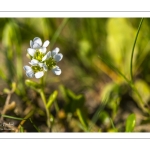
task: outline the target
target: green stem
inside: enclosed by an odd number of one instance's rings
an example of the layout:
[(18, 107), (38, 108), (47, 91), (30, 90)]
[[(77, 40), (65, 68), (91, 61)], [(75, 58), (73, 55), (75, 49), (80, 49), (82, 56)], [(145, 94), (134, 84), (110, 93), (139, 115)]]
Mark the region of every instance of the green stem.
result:
[(5, 115), (2, 114), (1, 116), (5, 118), (8, 118), (18, 120), (26, 120), (24, 118), (20, 118), (11, 116)]
[(43, 90), (40, 90), (40, 95), (42, 99), (46, 112), (47, 116), (47, 124), (50, 129), (50, 114), (48, 109), (46, 105), (46, 100)]
[(116, 73), (118, 74), (124, 78), (125, 80), (134, 91), (137, 95), (139, 97), (140, 103), (140, 105), (144, 111), (145, 109), (143, 106), (145, 105), (143, 100), (141, 96), (135, 86), (132, 80), (131, 82), (120, 70), (116, 68), (111, 64), (110, 63), (105, 61), (102, 57), (99, 56), (99, 57), (104, 63), (110, 67), (110, 70), (111, 68), (114, 72), (118, 72)]
[(130, 69), (131, 82), (133, 82), (133, 69), (132, 71), (133, 61), (134, 49), (136, 44), (137, 38), (142, 25), (143, 19), (145, 18), (142, 18), (139, 25), (136, 36), (134, 42), (131, 55)]
[(112, 119), (110, 117), (109, 119), (111, 124), (113, 129), (114, 129), (115, 132), (117, 132), (117, 129), (114, 124)]
[(41, 89), (39, 91), (40, 95), (44, 105), (46, 111), (47, 119), (47, 125), (50, 130), (50, 115), (49, 110), (46, 103), (46, 98), (44, 92), (44, 86), (43, 88), (44, 84), (44, 80), (42, 76), (41, 81)]
[(33, 122), (31, 118), (29, 118), (30, 121), (34, 128), (39, 132), (41, 131), (38, 129), (38, 128)]
[(26, 120), (30, 118), (33, 114), (35, 110), (35, 108), (31, 110), (23, 119), (18, 126), (17, 131), (21, 131), (20, 130), (25, 122), (26, 122)]

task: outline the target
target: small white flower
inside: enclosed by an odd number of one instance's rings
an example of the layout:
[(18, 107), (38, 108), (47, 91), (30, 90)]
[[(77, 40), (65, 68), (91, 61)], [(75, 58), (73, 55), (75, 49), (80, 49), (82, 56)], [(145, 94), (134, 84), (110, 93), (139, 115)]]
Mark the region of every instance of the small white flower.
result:
[(52, 56), (56, 62), (58, 62), (62, 60), (63, 56), (61, 53), (57, 53), (59, 52), (59, 48), (55, 48), (52, 52)]
[(26, 72), (27, 77), (31, 78), (35, 77), (36, 78), (40, 78), (44, 75), (44, 71), (40, 71), (34, 72), (34, 69), (32, 67), (28, 66), (24, 66), (24, 69)]
[(46, 47), (48, 46), (50, 42), (47, 40), (43, 43), (43, 47), (42, 45), (42, 41), (39, 37), (35, 37), (32, 42), (32, 40), (30, 40), (30, 47), (32, 47), (27, 49), (27, 50), (30, 56), (31, 55), (33, 58), (34, 56), (34, 55), (37, 50), (42, 53), (45, 54), (46, 52)]
[(57, 62), (61, 61), (63, 57), (64, 56), (60, 53), (57, 52), (59, 52), (59, 48), (55, 48), (52, 52), (49, 51), (42, 59), (42, 61), (44, 61), (50, 58), (51, 57)]
[(32, 66), (24, 66), (24, 69), (26, 72), (27, 77), (33, 78), (31, 77), (40, 78), (44, 75), (44, 73), (45, 71), (52, 70), (52, 71), (55, 75), (59, 75), (61, 74), (61, 70), (57, 65), (58, 62), (62, 60), (63, 56), (60, 52), (59, 54), (59, 48), (55, 48), (52, 52), (50, 50), (46, 55), (46, 48), (49, 44), (50, 42), (48, 40), (43, 43), (43, 47), (42, 44), (42, 40), (38, 37), (37, 37), (33, 39), (33, 42), (31, 39), (30, 44), (30, 48), (27, 49), (28, 54), (31, 56), (31, 61), (28, 63)]
[(52, 72), (56, 75), (60, 75), (61, 74), (61, 70), (58, 66), (54, 66), (56, 67), (52, 69)]
[(50, 42), (47, 40), (43, 43), (43, 47), (42, 45), (42, 41), (39, 37), (35, 37), (32, 42), (32, 40), (30, 40), (30, 47), (34, 49), (38, 49), (42, 47), (45, 48), (49, 45)]
[(42, 46), (42, 42), (40, 38), (39, 37), (35, 37), (32, 42), (32, 40), (30, 40), (30, 47), (34, 49), (38, 49)]
[(60, 75), (61, 73), (61, 69), (56, 65), (57, 63), (58, 62), (62, 60), (63, 56), (61, 53), (57, 53), (59, 52), (59, 48), (55, 48), (52, 52), (50, 50), (42, 59), (43, 63), (45, 60), (47, 67), (48, 65), (49, 70), (53, 70), (51, 71), (56, 75)]

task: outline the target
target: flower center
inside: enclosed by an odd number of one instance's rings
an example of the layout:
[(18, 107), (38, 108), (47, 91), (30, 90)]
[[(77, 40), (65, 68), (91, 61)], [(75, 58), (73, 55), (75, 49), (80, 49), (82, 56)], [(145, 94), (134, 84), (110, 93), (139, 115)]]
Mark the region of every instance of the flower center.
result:
[(48, 68), (50, 71), (55, 65), (56, 67), (56, 61), (51, 57), (45, 61)]
[(35, 73), (40, 71), (44, 71), (42, 70), (44, 69), (39, 66), (31, 66), (31, 67), (34, 72)]
[(42, 59), (44, 56), (44, 54), (38, 50), (35, 52), (35, 53), (33, 58), (39, 61), (42, 61)]

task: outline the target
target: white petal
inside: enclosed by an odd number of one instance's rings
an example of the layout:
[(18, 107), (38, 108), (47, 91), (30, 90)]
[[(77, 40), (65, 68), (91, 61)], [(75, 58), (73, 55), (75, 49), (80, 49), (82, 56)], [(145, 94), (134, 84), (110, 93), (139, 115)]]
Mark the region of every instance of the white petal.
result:
[(28, 71), (33, 69), (29, 66), (25, 66), (23, 67), (25, 71)]
[(63, 57), (64, 56), (60, 53), (53, 56), (53, 57), (56, 61), (57, 62), (61, 61)]
[(43, 65), (44, 71), (48, 71), (48, 68), (46, 64)]
[(42, 59), (42, 61), (44, 61), (51, 57), (51, 51), (49, 51)]
[(36, 51), (35, 49), (29, 48), (27, 50), (28, 54), (32, 56), (33, 57)]
[(52, 72), (56, 75), (60, 75), (61, 73), (61, 69), (57, 66), (51, 70), (53, 71)]
[(46, 40), (43, 45), (43, 47), (45, 47), (46, 48), (49, 44), (50, 42), (47, 40)]
[(39, 49), (41, 46), (37, 43), (33, 43), (33, 44), (32, 48), (37, 49)]
[(34, 73), (31, 69), (31, 71), (26, 72), (27, 77), (33, 78), (34, 77)]
[(32, 45), (33, 47), (33, 43), (31, 39), (30, 42), (30, 47), (33, 48)]
[(58, 55), (59, 49), (57, 46), (52, 52), (52, 56), (56, 55), (57, 53)]
[(24, 66), (24, 69), (26, 72), (27, 77), (31, 77), (30, 78), (34, 77), (34, 73), (31, 67), (29, 66)]
[(38, 63), (38, 65), (42, 68), (43, 66), (44, 71), (47, 71), (48, 69), (47, 65), (43, 63)]
[(38, 37), (35, 37), (33, 40), (33, 42), (41, 38)]
[(31, 62), (28, 63), (34, 66), (38, 64), (40, 62), (38, 60), (34, 59), (32, 59)]
[(39, 37), (35, 37), (33, 40), (33, 43), (37, 43), (40, 47), (42, 46), (42, 42), (40, 38)]
[(44, 63), (38, 63), (39, 66), (42, 67), (44, 66)]
[(43, 47), (39, 49), (39, 51), (45, 54), (46, 53), (46, 49), (47, 48)]
[(44, 74), (44, 72), (42, 71), (35, 73), (35, 78), (41, 78)]

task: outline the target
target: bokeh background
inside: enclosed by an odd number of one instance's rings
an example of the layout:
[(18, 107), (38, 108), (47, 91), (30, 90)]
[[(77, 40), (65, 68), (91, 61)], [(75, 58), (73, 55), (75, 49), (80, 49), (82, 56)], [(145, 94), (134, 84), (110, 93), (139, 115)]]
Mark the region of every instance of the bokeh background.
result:
[[(149, 110), (150, 106), (150, 19), (145, 17), (135, 47), (133, 62), (133, 77), (135, 86), (142, 98), (142, 104), (136, 93), (119, 73), (120, 72), (128, 79), (130, 79), (130, 65), (132, 48), (141, 18), (0, 18), (0, 58), (1, 62), (0, 69), (0, 113), (8, 116), (2, 118), (1, 122), (11, 123), (17, 129), (21, 121), (10, 117), (24, 118), (32, 109), (36, 108), (30, 119), (25, 121), (22, 125), (22, 132), (48, 132), (45, 110), (39, 94), (25, 84), (26, 76), (22, 66), (29, 64), (30, 59), (26, 56), (27, 50), (30, 46), (29, 41), (36, 37), (40, 37), (42, 41), (49, 40), (50, 44), (48, 47), (48, 51), (58, 47), (63, 55), (63, 59), (58, 65), (62, 71), (61, 76), (56, 76), (50, 71), (45, 74), (45, 85), (44, 90), (47, 98), (53, 93), (55, 96), (51, 107), (49, 110), (51, 113), (52, 132), (129, 132), (128, 125), (131, 126), (130, 132), (150, 132), (150, 114), (144, 109)], [(16, 88), (11, 93), (10, 90), (16, 84)], [(6, 99), (10, 96), (9, 104), (6, 104)], [(2, 132), (15, 132), (11, 130), (2, 130)], [(39, 82), (38, 79), (31, 79), (32, 81)]]

